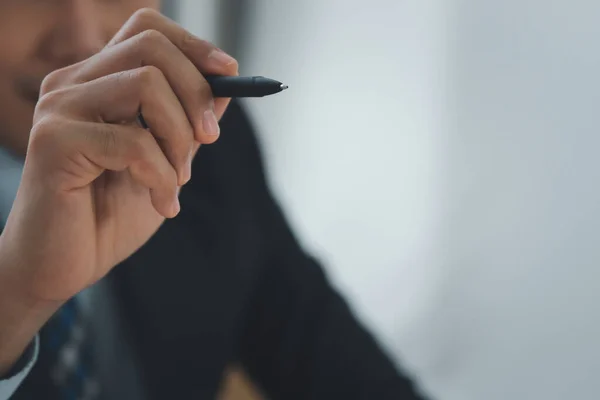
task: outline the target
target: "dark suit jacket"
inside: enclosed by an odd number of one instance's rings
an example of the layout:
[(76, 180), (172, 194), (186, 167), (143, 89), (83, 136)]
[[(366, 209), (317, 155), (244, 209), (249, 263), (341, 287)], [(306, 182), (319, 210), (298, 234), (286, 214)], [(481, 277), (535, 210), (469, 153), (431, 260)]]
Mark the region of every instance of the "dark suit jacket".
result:
[[(301, 250), (267, 186), (260, 153), (250, 122), (238, 103), (232, 103), (221, 123), (222, 135), (216, 144), (202, 147), (193, 165), (193, 180), (181, 191), (182, 212), (174, 219), (166, 221), (148, 243), (114, 270), (109, 277), (116, 285), (121, 315), (128, 324), (129, 332), (141, 365), (144, 383), (154, 399), (213, 399), (221, 382), (224, 368), (233, 363), (240, 363), (258, 387), (271, 399), (377, 399), (416, 400), (410, 380), (401, 376), (367, 331), (358, 323), (344, 301), (330, 286), (321, 267)], [(25, 385), (35, 386), (33, 378), (26, 380)]]

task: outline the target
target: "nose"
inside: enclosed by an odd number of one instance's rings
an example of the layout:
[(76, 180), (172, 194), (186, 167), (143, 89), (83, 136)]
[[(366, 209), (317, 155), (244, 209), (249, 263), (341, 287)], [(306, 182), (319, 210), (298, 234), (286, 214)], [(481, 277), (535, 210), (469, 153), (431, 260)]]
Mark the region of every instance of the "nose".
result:
[(60, 2), (60, 6), (55, 8), (55, 14), (52, 19), (52, 25), (50, 31), (41, 47), (41, 51), (45, 59), (57, 68), (63, 67), (83, 60), (100, 51), (107, 41), (106, 36), (103, 31), (102, 20), (97, 14), (95, 0), (64, 0)]

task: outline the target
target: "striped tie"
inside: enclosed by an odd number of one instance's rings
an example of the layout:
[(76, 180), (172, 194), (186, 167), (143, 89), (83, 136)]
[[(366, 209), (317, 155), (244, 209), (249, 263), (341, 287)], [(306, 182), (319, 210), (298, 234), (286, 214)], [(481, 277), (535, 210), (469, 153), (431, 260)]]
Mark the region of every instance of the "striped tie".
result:
[(51, 383), (54, 387), (58, 400), (94, 400), (99, 398), (100, 387), (93, 373), (92, 355), (89, 340), (89, 335), (86, 335), (86, 329), (76, 298), (72, 298), (59, 309), (42, 330), (40, 337), (41, 356), (46, 355), (47, 359), (46, 365)]

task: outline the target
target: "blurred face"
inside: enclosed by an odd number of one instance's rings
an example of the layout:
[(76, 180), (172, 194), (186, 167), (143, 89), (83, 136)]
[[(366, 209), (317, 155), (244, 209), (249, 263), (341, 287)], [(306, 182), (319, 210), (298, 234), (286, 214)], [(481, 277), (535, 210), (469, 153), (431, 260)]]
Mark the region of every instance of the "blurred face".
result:
[(159, 8), (160, 0), (0, 0), (0, 147), (7, 147), (20, 154), (25, 153), (34, 110), (38, 97), (40, 85), (45, 76), (52, 71), (85, 59), (102, 49), (123, 24), (137, 9), (145, 7)]

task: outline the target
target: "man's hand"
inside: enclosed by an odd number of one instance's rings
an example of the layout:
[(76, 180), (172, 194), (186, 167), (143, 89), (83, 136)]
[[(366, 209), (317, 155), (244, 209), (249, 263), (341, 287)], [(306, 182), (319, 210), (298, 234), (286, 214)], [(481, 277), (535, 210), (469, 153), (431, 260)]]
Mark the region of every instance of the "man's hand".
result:
[[(214, 99), (203, 74), (237, 75), (237, 62), (209, 43), (195, 37), (159, 13), (145, 9), (136, 12), (102, 51), (86, 60), (52, 73), (44, 80), (36, 110), (20, 188), (0, 243), (0, 369), (14, 361), (50, 315), (65, 301), (104, 276), (117, 264), (132, 254), (150, 238), (166, 218), (174, 217), (179, 211), (178, 195), (180, 187), (190, 180), (192, 160), (200, 144), (214, 143), (219, 133), (218, 121), (227, 107), (228, 99)], [(149, 128), (145, 130), (136, 122), (141, 111)], [(20, 305), (7, 310), (7, 303)]]

